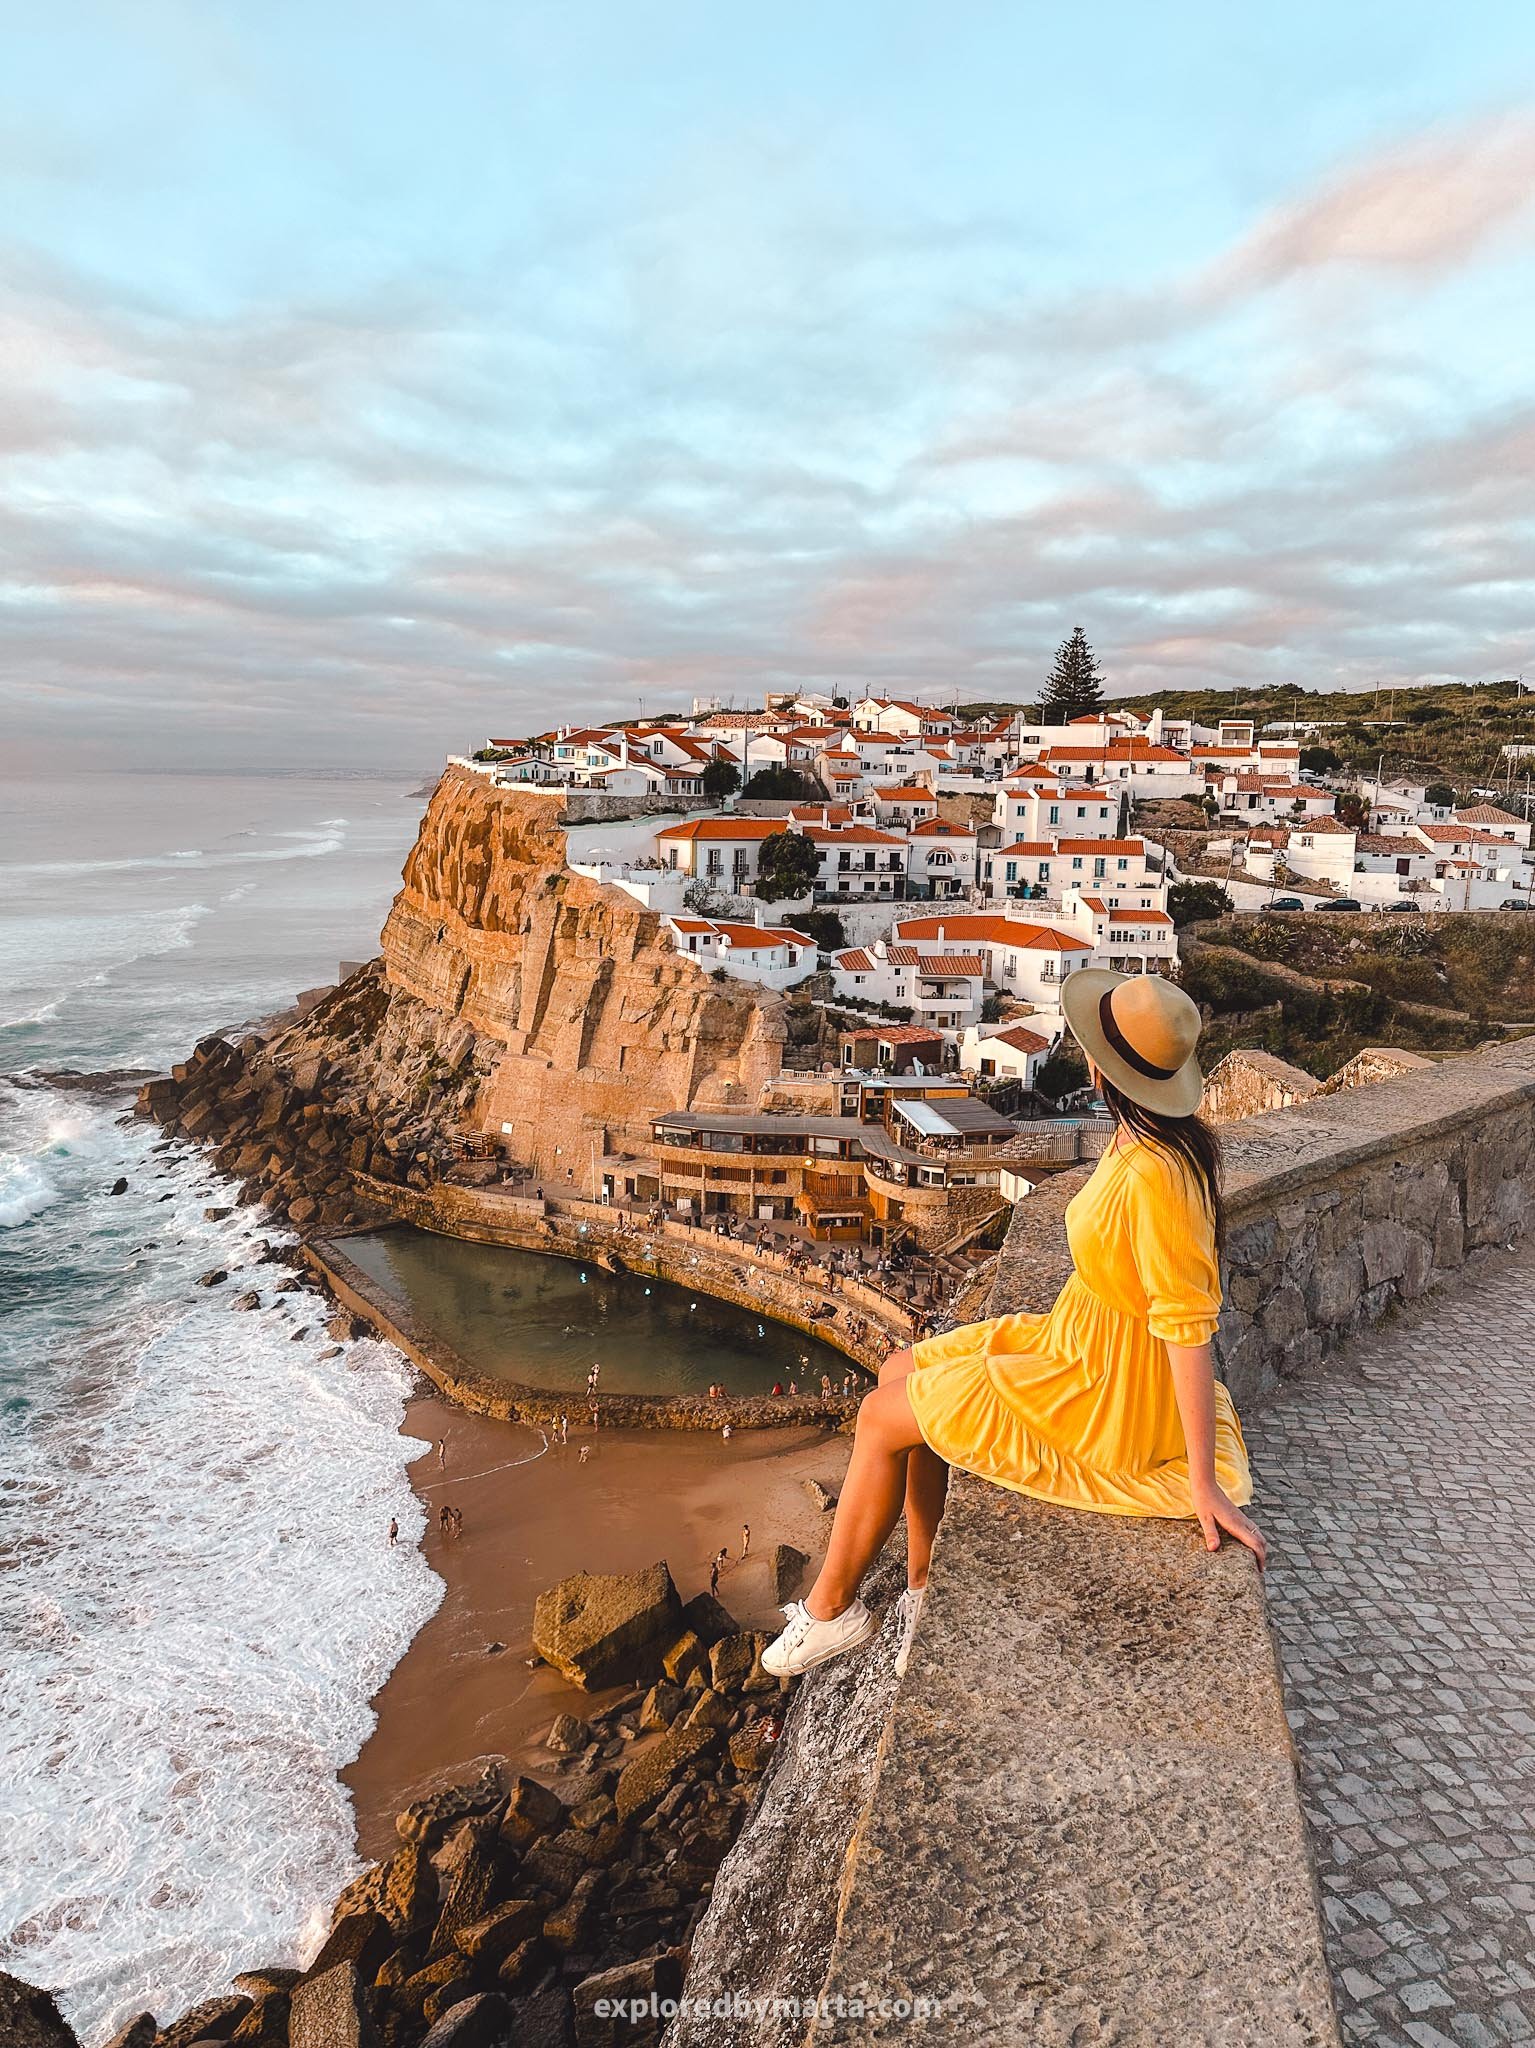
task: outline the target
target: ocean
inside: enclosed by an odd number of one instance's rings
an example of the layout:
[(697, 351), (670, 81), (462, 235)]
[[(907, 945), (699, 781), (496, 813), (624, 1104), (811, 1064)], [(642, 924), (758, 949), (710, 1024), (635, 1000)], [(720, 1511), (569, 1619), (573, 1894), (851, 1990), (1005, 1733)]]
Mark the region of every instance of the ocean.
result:
[[(336, 1777), (371, 1731), (370, 1700), (442, 1596), (417, 1547), (422, 1520), (407, 1468), (427, 1448), (400, 1433), (409, 1380), (399, 1355), (369, 1340), (334, 1349), (321, 1300), (305, 1287), (260, 1313), (232, 1313), (230, 1302), (272, 1228), (258, 1208), (230, 1209), (237, 1191), (198, 1155), (125, 1116), (130, 1090), (50, 1084), (49, 1073), (164, 1069), (210, 1030), (246, 1025), (336, 974), (339, 959), (370, 957), (422, 807), (406, 780), (83, 774), (0, 782), (0, 1741), (0, 1967), (53, 1990), (89, 2048), (145, 2007), (165, 2021), (248, 1966), (298, 1960), (357, 1861), (350, 1799)], [(225, 1267), (233, 1284), (203, 1290), (198, 1274)]]

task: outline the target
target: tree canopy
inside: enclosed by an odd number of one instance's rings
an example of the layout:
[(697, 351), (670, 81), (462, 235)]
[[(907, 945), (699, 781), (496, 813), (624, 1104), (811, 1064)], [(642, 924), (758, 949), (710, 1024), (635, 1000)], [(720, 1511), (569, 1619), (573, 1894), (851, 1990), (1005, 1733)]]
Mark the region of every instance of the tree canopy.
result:
[(768, 901), (780, 901), (805, 895), (811, 889), (819, 870), (819, 854), (814, 842), (801, 833), (785, 831), (772, 834), (763, 840), (759, 849), (757, 894)]
[(1058, 648), (1040, 698), (1041, 719), (1046, 724), (1061, 724), (1101, 709), (1104, 702), (1101, 671), (1082, 627), (1078, 624)]
[(714, 800), (718, 800), (737, 791), (741, 785), (741, 774), (735, 764), (727, 760), (715, 758), (705, 766), (701, 779), (704, 794)]
[(822, 793), (817, 785), (798, 770), (781, 764), (759, 769), (746, 783), (744, 793), (747, 797), (777, 800), (817, 800)]

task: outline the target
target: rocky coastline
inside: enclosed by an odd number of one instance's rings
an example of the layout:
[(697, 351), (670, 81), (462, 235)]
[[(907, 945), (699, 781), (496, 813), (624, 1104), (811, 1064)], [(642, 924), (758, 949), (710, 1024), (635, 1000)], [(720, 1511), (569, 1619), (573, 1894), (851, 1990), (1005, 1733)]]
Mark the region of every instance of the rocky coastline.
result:
[[(146, 2011), (119, 2031), (110, 2048), (504, 2048), (607, 2048), (619, 2042), (652, 2048), (665, 2026), (659, 2010), (647, 2024), (605, 2010), (621, 2002), (675, 1999), (686, 1973), (692, 1936), (711, 1896), (716, 1872), (739, 1833), (782, 1729), (790, 1690), (762, 1668), (766, 1633), (743, 1630), (708, 1592), (682, 1603), (664, 1562), (640, 1572), (568, 1578), (537, 1600), (533, 1639), (541, 1657), (577, 1686), (630, 1689), (587, 1719), (561, 1713), (545, 1738), (550, 1767), (537, 1778), (494, 1759), (475, 1778), (435, 1791), (397, 1816), (398, 1849), (351, 1881), (337, 1900), (327, 1936), (307, 1966), (246, 1971), (221, 1995), (164, 2024)], [(15, 2048), (79, 2048), (47, 1994), (0, 1976), (0, 2036)], [(784, 1546), (772, 1561), (779, 1591), (792, 1592), (806, 1559)]]

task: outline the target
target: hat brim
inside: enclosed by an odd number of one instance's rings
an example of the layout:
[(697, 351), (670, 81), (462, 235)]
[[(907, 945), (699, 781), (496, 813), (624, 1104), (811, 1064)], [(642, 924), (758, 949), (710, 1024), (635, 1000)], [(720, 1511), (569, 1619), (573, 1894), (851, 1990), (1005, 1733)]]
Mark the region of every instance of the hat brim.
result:
[(1107, 1043), (1098, 1013), (1103, 995), (1134, 977), (1108, 969), (1083, 968), (1069, 974), (1060, 990), (1060, 1004), (1067, 1023), (1078, 1043), (1101, 1074), (1132, 1101), (1162, 1115), (1185, 1118), (1198, 1112), (1205, 1082), (1195, 1055), (1167, 1079), (1155, 1079), (1140, 1073)]

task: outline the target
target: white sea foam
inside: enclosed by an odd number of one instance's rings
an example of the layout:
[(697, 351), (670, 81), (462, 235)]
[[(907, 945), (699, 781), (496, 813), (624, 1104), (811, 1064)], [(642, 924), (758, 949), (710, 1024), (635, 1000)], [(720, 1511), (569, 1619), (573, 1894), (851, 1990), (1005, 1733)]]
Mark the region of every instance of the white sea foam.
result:
[[(241, 849), (220, 852), (193, 848), (140, 856), (6, 864), (6, 872), (13, 877), (73, 877), (155, 871), (196, 862), (210, 869), (260, 862), (287, 861), (320, 857), (338, 852), (346, 845), (347, 818), (334, 818), (312, 827), (284, 829), (271, 834), (275, 839), (298, 842), (254, 851)], [(241, 832), (231, 837), (254, 836)]]
[[(351, 1809), (335, 1773), (356, 1754), (371, 1727), (370, 1699), (442, 1594), (414, 1545), (422, 1517), (405, 1469), (419, 1449), (398, 1433), (408, 1379), (396, 1353), (366, 1342), (329, 1359), (317, 1296), (271, 1294), (276, 1268), (251, 1264), (258, 1225), (249, 1209), (212, 1223), (202, 1213), (231, 1192), (199, 1159), (152, 1150), (158, 1133), (49, 1090), (3, 1088), (0, 1123), (16, 1188), (46, 1190), (49, 1215), (0, 1233), (3, 1276), (38, 1282), (0, 1322), (5, 1409), (0, 1416), (0, 1654), (7, 1672), (7, 1714), (0, 1722), (0, 1966), (55, 1988), (86, 2043), (96, 2044), (145, 2005), (166, 2019), (256, 1963), (299, 1960), (327, 1902), (355, 1865)], [(267, 1307), (240, 1315), (230, 1301), (243, 1286), (261, 1286)], [(214, 1264), (232, 1273), (225, 1287), (198, 1291), (191, 1279)], [(385, 1533), (393, 1515), (406, 1541), (391, 1551)], [(127, 1196), (105, 1192), (119, 1171), (132, 1182)]]

